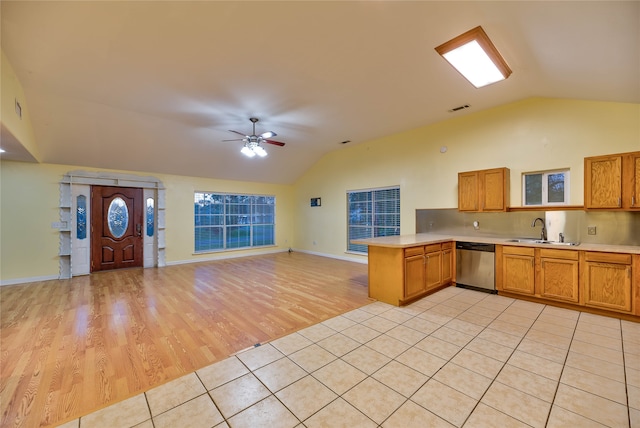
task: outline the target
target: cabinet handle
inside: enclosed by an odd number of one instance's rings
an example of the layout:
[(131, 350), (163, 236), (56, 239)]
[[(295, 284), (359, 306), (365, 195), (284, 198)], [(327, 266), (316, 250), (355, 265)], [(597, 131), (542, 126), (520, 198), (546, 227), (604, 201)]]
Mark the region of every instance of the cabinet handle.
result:
[(632, 196), (631, 202), (631, 206), (635, 206), (635, 196)]
[(621, 205), (621, 199), (619, 196), (618, 201), (618, 207), (621, 207), (622, 203)]

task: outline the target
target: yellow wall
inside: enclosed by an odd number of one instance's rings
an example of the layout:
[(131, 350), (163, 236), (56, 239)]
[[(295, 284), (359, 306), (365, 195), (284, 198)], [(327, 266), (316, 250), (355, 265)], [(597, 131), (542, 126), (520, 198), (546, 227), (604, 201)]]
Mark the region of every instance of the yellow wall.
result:
[[(2, 161), (0, 165), (0, 280), (9, 281), (24, 278), (56, 277), (59, 273), (58, 249), (59, 245), (59, 233), (51, 224), (59, 221), (59, 184), (64, 174), (75, 170), (96, 171), (96, 169), (73, 166)], [(194, 191), (203, 191), (276, 195), (276, 241), (278, 247), (269, 249), (287, 250), (293, 241), (293, 186), (219, 180), (139, 172), (111, 171), (120, 173), (154, 177), (163, 182), (166, 189), (166, 260), (168, 264), (227, 257), (232, 254), (237, 256), (261, 252), (266, 249), (245, 250), (223, 253), (194, 254), (193, 211)]]
[[(193, 255), (193, 191), (273, 194), (277, 197), (276, 241), (281, 251), (290, 248), (361, 261), (364, 257), (345, 254), (347, 236), (346, 217), (346, 191), (400, 185), (401, 191), (401, 233), (408, 234), (415, 232), (415, 209), (457, 207), (457, 172), (505, 166), (511, 169), (511, 206), (521, 206), (521, 172), (569, 167), (571, 171), (571, 205), (583, 204), (583, 158), (587, 156), (640, 150), (640, 105), (602, 102), (534, 98), (452, 119), (436, 124), (344, 148), (324, 156), (292, 186), (239, 182), (138, 172), (121, 172), (156, 177), (166, 186), (166, 263), (176, 263), (255, 253), (251, 251), (197, 255)], [(2, 161), (0, 165), (0, 281), (58, 275), (58, 233), (50, 225), (58, 220), (59, 182), (65, 173), (79, 169), (90, 171), (95, 169), (81, 167)], [(322, 197), (322, 207), (311, 208), (308, 201), (313, 197)], [(442, 146), (449, 148), (445, 154), (439, 152)]]
[[(22, 86), (17, 77), (13, 68), (3, 52), (1, 52), (0, 61), (0, 121), (2, 125), (35, 159), (39, 159), (39, 154), (31, 125), (29, 110), (27, 107), (26, 100)], [(22, 108), (22, 119), (15, 112), (15, 101), (19, 102)]]
[[(505, 166), (511, 170), (511, 206), (521, 206), (521, 176), (523, 172), (564, 168), (570, 168), (570, 204), (583, 205), (583, 160), (587, 156), (640, 150), (640, 105), (572, 100), (532, 98), (356, 145), (328, 154), (313, 166), (295, 185), (298, 213), (295, 234), (295, 248), (344, 257), (347, 238), (346, 213), (346, 191), (400, 185), (401, 197), (401, 234), (415, 233), (415, 209), (457, 207), (457, 172)], [(309, 197), (322, 197), (322, 208), (309, 208)], [(442, 146), (448, 147), (446, 153), (439, 152)]]

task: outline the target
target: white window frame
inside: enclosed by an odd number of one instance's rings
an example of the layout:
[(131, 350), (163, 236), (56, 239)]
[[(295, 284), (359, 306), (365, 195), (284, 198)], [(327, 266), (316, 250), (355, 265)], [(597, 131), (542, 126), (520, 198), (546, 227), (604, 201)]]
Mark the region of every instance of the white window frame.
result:
[[(391, 186), (387, 187), (347, 191), (346, 197), (347, 201), (347, 253), (362, 254), (368, 254), (368, 247), (364, 246), (363, 251), (358, 251), (358, 249), (352, 247), (350, 241), (353, 239), (363, 239), (372, 238), (378, 236), (382, 236), (376, 233), (376, 229), (381, 229), (396, 228), (395, 232), (393, 236), (398, 236), (400, 233), (400, 218), (401, 214), (400, 205), (400, 186)], [(372, 198), (370, 210), (371, 216), (371, 225), (362, 225), (361, 228), (371, 228), (371, 236), (354, 238), (351, 238), (350, 231), (352, 226), (357, 228), (361, 226), (351, 224), (351, 213), (350, 208), (349, 195), (356, 193), (372, 193), (374, 197)], [(375, 201), (376, 203), (375, 193), (381, 191), (386, 191), (388, 190), (397, 190), (398, 194), (398, 212), (394, 214), (398, 215), (398, 222), (396, 226), (382, 225), (375, 224)], [(383, 235), (387, 237), (392, 235)], [(359, 245), (355, 247), (363, 247)]]
[[(227, 217), (234, 214), (227, 212), (227, 210), (231, 204), (226, 201), (222, 203), (223, 213), (217, 215), (222, 215), (222, 223), (214, 226), (222, 228), (222, 247), (208, 248), (197, 249), (196, 232), (199, 228), (206, 228), (214, 225), (198, 225), (196, 219), (197, 214), (194, 211), (194, 254), (242, 250), (256, 248), (272, 247), (276, 245), (276, 196), (264, 194), (249, 194), (206, 191), (194, 191), (194, 199), (201, 194), (205, 194), (225, 197), (228, 196), (239, 196), (253, 198), (249, 204), (242, 204), (250, 206), (250, 212), (246, 215), (248, 222), (242, 224), (249, 227), (249, 246), (229, 247), (227, 241), (227, 234), (230, 229), (239, 226), (238, 224), (227, 224)], [(261, 205), (255, 203), (253, 199), (263, 197), (273, 199), (273, 223), (253, 223), (253, 218), (257, 215), (252, 211), (255, 207)], [(262, 244), (254, 244), (254, 227), (265, 226), (273, 227), (273, 242)]]
[[(562, 169), (539, 171), (526, 172), (522, 174), (522, 205), (525, 207), (548, 206), (560, 206), (569, 205), (570, 197), (570, 171), (568, 168)], [(564, 174), (564, 202), (549, 202), (548, 197), (548, 175), (559, 174), (560, 173)], [(527, 204), (526, 180), (527, 177), (533, 175), (542, 175), (542, 204)]]

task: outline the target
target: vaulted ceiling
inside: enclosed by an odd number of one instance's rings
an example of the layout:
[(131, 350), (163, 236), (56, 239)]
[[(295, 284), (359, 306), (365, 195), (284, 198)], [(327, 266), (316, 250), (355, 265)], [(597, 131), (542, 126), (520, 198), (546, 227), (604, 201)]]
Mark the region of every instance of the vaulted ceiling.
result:
[[(1, 45), (23, 88), (41, 162), (272, 183), (292, 183), (326, 153), (351, 145), (534, 96), (640, 103), (640, 1), (514, 1), (510, 2), (456, 1), (282, 1), (122, 1), (78, 2), (1, 1)], [(478, 89), (470, 85), (435, 52), (434, 47), (480, 24), (485, 29), (514, 72), (506, 81)], [(268, 157), (248, 159), (239, 153), (243, 143), (221, 141), (238, 137), (229, 130), (250, 134), (252, 115), (260, 119), (255, 132), (274, 131), (285, 147), (266, 146)], [(20, 145), (2, 155), (6, 160), (19, 155)], [(472, 107), (453, 114), (447, 111), (464, 103)]]

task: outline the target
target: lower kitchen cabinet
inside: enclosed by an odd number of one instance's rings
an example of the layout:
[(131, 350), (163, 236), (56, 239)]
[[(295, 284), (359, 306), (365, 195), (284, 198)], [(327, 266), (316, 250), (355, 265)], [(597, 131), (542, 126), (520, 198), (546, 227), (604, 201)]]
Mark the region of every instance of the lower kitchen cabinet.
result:
[(542, 302), (558, 302), (562, 306), (577, 309), (591, 308), (592, 312), (603, 314), (621, 314), (640, 316), (640, 254), (610, 253), (549, 248), (517, 246), (496, 246), (496, 287), (499, 293)]
[(442, 284), (447, 284), (453, 282), (453, 258), (454, 254), (453, 249), (453, 242), (442, 243)]
[(579, 252), (568, 250), (540, 249), (540, 275), (537, 276), (539, 293), (541, 297), (560, 301), (564, 301), (574, 303), (579, 303)]
[(450, 283), (453, 278), (453, 246), (452, 242), (441, 243), (403, 248), (397, 248), (370, 246), (368, 251), (369, 267), (369, 297), (394, 305), (402, 305), (419, 298)]
[(530, 247), (502, 246), (501, 275), (497, 275), (497, 288), (505, 291), (534, 296), (535, 292), (535, 249)]
[(409, 248), (405, 250), (405, 256), (404, 263), (405, 267), (404, 290), (404, 294), (403, 298), (411, 298), (420, 295), (426, 291), (425, 283), (425, 276), (426, 272), (425, 267), (425, 260), (424, 247), (420, 246), (415, 248)]
[(501, 275), (497, 275), (497, 290), (564, 302), (579, 303), (579, 251), (532, 248), (534, 247), (504, 246), (501, 251)]
[(628, 313), (632, 313), (633, 305), (632, 258), (630, 254), (601, 253), (596, 252), (584, 252), (583, 274), (584, 302), (586, 306)]
[(425, 246), (425, 287), (427, 291), (438, 287), (442, 284), (443, 273), (442, 264), (442, 253), (441, 244), (434, 245)]

